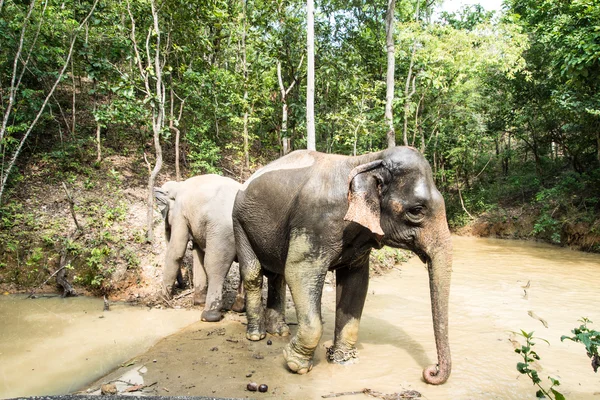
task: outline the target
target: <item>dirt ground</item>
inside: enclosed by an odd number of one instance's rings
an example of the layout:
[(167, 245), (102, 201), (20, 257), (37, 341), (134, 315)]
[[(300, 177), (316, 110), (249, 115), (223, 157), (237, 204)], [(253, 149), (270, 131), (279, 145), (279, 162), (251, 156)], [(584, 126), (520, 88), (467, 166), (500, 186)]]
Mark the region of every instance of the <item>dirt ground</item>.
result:
[[(577, 319), (583, 316), (598, 321), (597, 288), (589, 283), (600, 280), (600, 257), (541, 244), (460, 237), (454, 237), (454, 257), (450, 309), (450, 341), (453, 365), (452, 375), (446, 384), (439, 386), (426, 385), (421, 376), (423, 368), (437, 361), (432, 325), (427, 271), (417, 257), (385, 274), (371, 279), (361, 323), (358, 346), (359, 361), (349, 365), (330, 364), (325, 358), (325, 349), (332, 344), (335, 306), (335, 292), (330, 278), (324, 289), (322, 305), (323, 335), (315, 354), (313, 370), (305, 375), (291, 374), (285, 366), (282, 351), (289, 339), (270, 336), (258, 343), (245, 340), (245, 315), (230, 313), (219, 323), (198, 322), (165, 339), (91, 386), (87, 393), (99, 393), (101, 384), (112, 383), (133, 394), (180, 396), (208, 396), (234, 398), (311, 399), (335, 397), (353, 399), (380, 397), (390, 399), (399, 398), (450, 399), (496, 399), (519, 400), (535, 397), (536, 387), (515, 369), (520, 357), (514, 351), (524, 340), (515, 333), (522, 329), (539, 337), (535, 350), (542, 359), (535, 364), (546, 387), (549, 375), (561, 381), (560, 391), (570, 400), (600, 400), (600, 378), (592, 369), (582, 344), (559, 340), (578, 324)], [(288, 302), (287, 317), (293, 334), (297, 328), (293, 306)], [(247, 391), (250, 382), (269, 385), (265, 393)], [(370, 388), (370, 396), (362, 392)]]

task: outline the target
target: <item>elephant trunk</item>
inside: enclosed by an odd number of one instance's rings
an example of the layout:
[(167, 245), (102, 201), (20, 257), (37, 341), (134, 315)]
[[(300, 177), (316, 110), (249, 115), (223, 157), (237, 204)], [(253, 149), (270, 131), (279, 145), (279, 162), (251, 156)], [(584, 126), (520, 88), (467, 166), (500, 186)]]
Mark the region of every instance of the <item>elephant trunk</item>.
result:
[(451, 372), (451, 357), (449, 345), (448, 330), (448, 314), (449, 294), (452, 265), (452, 244), (449, 232), (445, 232), (436, 241), (435, 248), (429, 254), (428, 266), (433, 323), (438, 359), (438, 364), (429, 366), (423, 370), (423, 378), (428, 384), (438, 385), (446, 382)]

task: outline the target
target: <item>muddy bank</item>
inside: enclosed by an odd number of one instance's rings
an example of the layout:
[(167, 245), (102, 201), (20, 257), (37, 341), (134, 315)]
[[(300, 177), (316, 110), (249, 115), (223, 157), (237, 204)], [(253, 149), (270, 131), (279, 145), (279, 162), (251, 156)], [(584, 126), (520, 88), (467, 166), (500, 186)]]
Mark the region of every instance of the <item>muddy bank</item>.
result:
[(536, 240), (566, 247), (575, 250), (600, 253), (600, 220), (589, 222), (578, 221), (559, 224), (551, 229), (536, 229), (536, 224), (540, 216), (538, 210), (531, 206), (524, 206), (519, 208), (507, 209), (499, 209), (492, 212), (486, 212), (464, 227), (457, 229), (456, 233), (462, 235), (470, 235), (480, 237), (525, 240)]
[[(594, 373), (581, 344), (560, 341), (560, 337), (579, 325), (577, 319), (583, 316), (599, 322), (596, 286), (589, 283), (600, 281), (600, 256), (576, 252), (542, 244), (461, 237), (454, 237), (455, 248), (450, 309), (450, 340), (453, 357), (453, 372), (447, 384), (436, 387), (425, 384), (421, 377), (422, 368), (437, 361), (431, 319), (427, 271), (416, 257), (400, 268), (371, 280), (362, 321), (358, 347), (360, 360), (352, 365), (329, 364), (325, 359), (325, 348), (331, 344), (333, 336), (335, 293), (332, 287), (326, 287), (323, 299), (324, 334), (316, 352), (314, 370), (302, 376), (289, 373), (283, 363), (282, 348), (290, 339), (269, 336), (258, 343), (245, 340), (245, 316), (231, 313), (220, 323), (211, 324), (199, 322), (163, 340), (146, 352), (132, 359), (131, 364), (98, 381), (90, 389), (96, 389), (103, 383), (114, 381), (127, 372), (137, 371), (146, 386), (137, 392), (149, 395), (171, 395), (292, 399), (319, 398), (324, 395), (353, 391), (359, 392), (366, 388), (382, 393), (398, 393), (414, 389), (428, 399), (474, 399), (485, 398), (512, 399), (535, 398), (535, 387), (516, 371), (516, 365), (520, 360), (514, 349), (520, 338), (514, 334), (522, 329), (548, 341), (549, 345), (539, 339), (535, 349), (542, 359), (536, 364), (544, 385), (549, 375), (561, 381), (560, 391), (570, 399), (600, 399), (600, 375)], [(250, 382), (268, 384), (267, 393), (249, 392), (245, 386)], [(287, 316), (294, 333), (295, 312), (289, 304)], [(363, 393), (348, 398), (368, 398)]]

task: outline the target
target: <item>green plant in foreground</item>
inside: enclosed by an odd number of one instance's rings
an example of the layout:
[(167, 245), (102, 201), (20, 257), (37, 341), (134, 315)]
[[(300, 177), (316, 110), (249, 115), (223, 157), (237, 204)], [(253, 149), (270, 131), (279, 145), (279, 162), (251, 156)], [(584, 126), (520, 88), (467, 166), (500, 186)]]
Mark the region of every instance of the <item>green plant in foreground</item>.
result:
[(598, 353), (598, 348), (600, 345), (600, 332), (588, 328), (587, 324), (593, 322), (584, 316), (579, 321), (583, 323), (578, 328), (574, 328), (571, 332), (576, 336), (570, 337), (564, 334), (561, 338), (561, 342), (566, 339), (581, 343), (585, 346), (588, 357), (591, 359), (591, 364), (593, 369), (596, 374), (600, 365), (600, 357)]
[(515, 352), (521, 355), (524, 361), (517, 363), (517, 369), (520, 373), (528, 376), (535, 386), (536, 386), (540, 389), (536, 393), (537, 398), (542, 398), (547, 397), (556, 400), (563, 400), (566, 398), (553, 387), (561, 385), (559, 381), (551, 377), (548, 377), (552, 384), (549, 389), (544, 389), (541, 385), (542, 380), (540, 379), (537, 371), (531, 368), (530, 364), (537, 360), (541, 360), (539, 356), (532, 348), (535, 344), (532, 340), (537, 339), (542, 340), (548, 343), (546, 340), (539, 338), (533, 336), (533, 332), (528, 333), (522, 330), (521, 333), (516, 333), (526, 339), (526, 344), (514, 350)]

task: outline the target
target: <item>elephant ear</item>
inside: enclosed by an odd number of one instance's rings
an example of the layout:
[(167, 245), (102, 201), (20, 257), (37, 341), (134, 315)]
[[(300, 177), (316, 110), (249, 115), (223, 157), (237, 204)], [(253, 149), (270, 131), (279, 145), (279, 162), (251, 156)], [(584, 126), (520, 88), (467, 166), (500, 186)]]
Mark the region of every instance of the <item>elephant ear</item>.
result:
[(169, 209), (169, 197), (168, 192), (162, 189), (163, 188), (154, 187), (154, 194), (157, 202), (157, 206), (161, 213), (163, 219), (167, 220)]
[(386, 170), (382, 160), (379, 160), (357, 166), (350, 172), (348, 180), (349, 189), (348, 196), (349, 208), (343, 220), (355, 222), (365, 227), (379, 237), (383, 237), (384, 233), (380, 225), (380, 217), (381, 199), (380, 186), (384, 180), (384, 174), (381, 170)]

